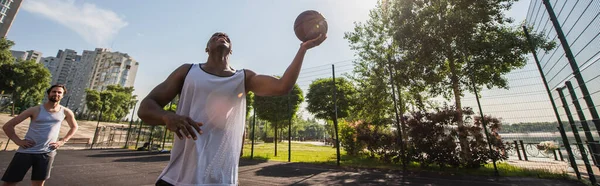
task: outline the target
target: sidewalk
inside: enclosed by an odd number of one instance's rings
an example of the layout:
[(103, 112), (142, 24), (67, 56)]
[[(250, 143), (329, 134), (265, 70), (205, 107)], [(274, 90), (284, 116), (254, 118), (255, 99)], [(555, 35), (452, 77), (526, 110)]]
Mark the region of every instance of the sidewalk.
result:
[[(448, 185), (452, 186), (465, 185), (525, 185), (529, 186), (564, 185), (584, 185), (575, 181), (559, 180), (548, 180), (532, 178), (508, 178), (478, 177), (472, 176), (464, 177), (431, 175), (412, 175), (403, 177), (400, 171), (390, 171), (359, 169), (343, 169), (331, 166), (297, 163), (293, 163), (251, 160), (241, 160), (239, 171), (240, 185)], [(157, 177), (168, 162), (169, 154), (165, 153), (113, 149), (111, 150), (62, 150), (58, 152), (52, 172), (52, 177), (47, 181), (47, 185), (153, 185)], [(4, 173), (9, 162), (12, 158), (14, 151), (2, 152), (0, 154), (0, 174)], [(29, 177), (30, 172), (19, 185), (30, 185)]]

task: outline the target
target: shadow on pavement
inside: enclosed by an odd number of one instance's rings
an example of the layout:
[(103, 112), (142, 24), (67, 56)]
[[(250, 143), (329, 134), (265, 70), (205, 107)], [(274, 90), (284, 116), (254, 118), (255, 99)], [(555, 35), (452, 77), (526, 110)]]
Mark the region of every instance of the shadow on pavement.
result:
[(113, 162), (156, 162), (169, 161), (170, 157), (170, 155), (168, 154), (161, 155), (153, 154), (145, 154), (148, 155), (154, 155), (152, 156), (147, 156), (131, 158), (123, 158), (114, 160)]
[(279, 164), (262, 167), (260, 170), (256, 171), (256, 175), (262, 176), (273, 177), (294, 177), (303, 176), (314, 175), (329, 171), (328, 169), (312, 168), (308, 168), (305, 164), (299, 163), (288, 163), (286, 164)]
[(269, 160), (265, 158), (256, 158), (252, 159), (246, 158), (241, 158), (239, 163), (239, 167), (247, 166), (251, 166), (256, 165), (267, 162)]
[(163, 154), (165, 153), (157, 152), (137, 151), (104, 151), (106, 152), (102, 153), (88, 155), (88, 157), (99, 157), (103, 158), (110, 157), (124, 157), (139, 156), (154, 155), (158, 155)]

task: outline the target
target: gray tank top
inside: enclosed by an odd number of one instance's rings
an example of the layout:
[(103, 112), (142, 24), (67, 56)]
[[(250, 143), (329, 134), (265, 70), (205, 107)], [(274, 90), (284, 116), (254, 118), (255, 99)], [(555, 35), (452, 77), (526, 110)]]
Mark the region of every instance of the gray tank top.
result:
[(58, 112), (50, 113), (45, 109), (43, 105), (40, 105), (40, 111), (38, 115), (35, 119), (31, 121), (29, 128), (24, 138), (35, 142), (35, 146), (25, 149), (21, 147), (16, 152), (27, 153), (47, 153), (56, 150), (49, 147), (49, 144), (57, 141), (59, 134), (60, 127), (63, 120), (65, 119), (64, 109), (61, 105)]

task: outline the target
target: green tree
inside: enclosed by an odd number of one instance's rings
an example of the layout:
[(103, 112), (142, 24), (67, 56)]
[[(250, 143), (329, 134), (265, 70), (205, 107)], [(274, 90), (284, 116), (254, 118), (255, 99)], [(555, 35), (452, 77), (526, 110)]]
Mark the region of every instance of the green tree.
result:
[[(508, 88), (508, 84), (504, 75), (511, 71), (525, 66), (529, 45), (520, 27), (511, 26), (512, 20), (505, 17), (503, 11), (510, 9), (514, 0), (483, 0), (479, 1), (465, 0), (441, 0), (437, 1), (417, 0), (408, 0), (406, 1), (395, 1), (388, 7), (393, 16), (394, 40), (402, 54), (403, 61), (409, 61), (416, 62), (429, 73), (424, 73), (432, 76), (415, 76), (429, 86), (429, 91), (433, 96), (441, 95), (448, 99), (454, 98), (459, 128), (465, 128), (461, 100), (464, 91), (473, 91), (472, 84), (476, 84), (478, 88), (482, 86), (491, 87)], [(461, 129), (458, 134), (463, 158), (470, 159), (466, 131)], [(546, 42), (541, 34), (534, 34), (535, 49), (541, 48), (547, 50), (554, 48), (554, 43)]]
[[(315, 80), (310, 84), (308, 93), (306, 97), (308, 105), (307, 109), (310, 113), (314, 114), (316, 118), (327, 120), (333, 120), (336, 114), (334, 109), (333, 94), (334, 87), (333, 82), (333, 78), (321, 78)], [(353, 84), (344, 78), (336, 78), (335, 86), (337, 103), (337, 118), (345, 118), (349, 116), (353, 105), (355, 105), (354, 100), (357, 93)], [(334, 132), (329, 134), (334, 138)]]
[(85, 90), (86, 92), (85, 103), (87, 107), (88, 113), (87, 112), (88, 120), (90, 115), (95, 114), (100, 111), (102, 102), (101, 101), (100, 96), (100, 92), (91, 89), (87, 89)]
[(133, 95), (134, 87), (122, 87), (119, 85), (108, 85), (104, 91), (100, 92), (93, 90), (86, 90), (86, 104), (91, 113), (95, 114), (99, 112), (102, 107), (105, 107), (102, 111), (102, 121), (121, 121), (128, 113), (131, 106), (135, 101), (137, 96)]
[(11, 54), (10, 49), (14, 44), (14, 42), (0, 37), (0, 93), (11, 94), (17, 112), (21, 112), (31, 106), (40, 104), (45, 94), (45, 90), (49, 87), (50, 79), (50, 72), (41, 64), (35, 63), (35, 61), (22, 61), (20, 60), (15, 63), (15, 59)]
[[(304, 99), (302, 91), (296, 83), (288, 95), (278, 96), (254, 96), (254, 103), (258, 118), (268, 121), (271, 125), (269, 128), (274, 130), (275, 140), (275, 156), (277, 156), (277, 152), (278, 130), (287, 127), (288, 121), (295, 116), (300, 104)], [(291, 111), (291, 115), (288, 106), (288, 98), (290, 102), (292, 107)]]
[(43, 65), (31, 60), (28, 61), (19, 61), (15, 63), (5, 63), (0, 66), (0, 70), (2, 85), (0, 89), (4, 91), (4, 93), (10, 93), (13, 101), (18, 112), (22, 112), (29, 107), (40, 104), (46, 93), (46, 89), (49, 88), (51, 74)]
[[(15, 59), (10, 51), (10, 48), (15, 44), (13, 41), (9, 40), (8, 41), (5, 37), (1, 37), (3, 38), (0, 38), (0, 66), (5, 64), (12, 63), (16, 60)], [(0, 74), (1, 77), (3, 75), (1, 74)], [(3, 78), (2, 78), (3, 80), (5, 79)]]

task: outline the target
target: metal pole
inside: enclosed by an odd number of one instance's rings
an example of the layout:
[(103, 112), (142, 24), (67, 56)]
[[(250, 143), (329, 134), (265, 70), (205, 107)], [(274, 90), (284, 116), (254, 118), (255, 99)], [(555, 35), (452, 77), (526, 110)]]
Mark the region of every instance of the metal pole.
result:
[[(400, 117), (398, 111), (398, 106), (396, 98), (395, 88), (394, 87), (393, 72), (391, 66), (388, 68), (390, 75), (390, 80), (392, 92), (392, 98), (394, 106), (394, 110), (395, 114), (397, 131), (398, 135), (398, 142), (400, 147), (402, 160), (402, 167), (405, 172), (407, 168), (406, 163), (407, 158), (405, 153), (404, 144), (402, 133), (402, 129), (400, 125)], [(388, 61), (391, 62), (391, 59), (388, 58)]]
[(334, 118), (333, 118), (335, 134), (336, 139), (335, 143), (336, 143), (337, 160), (337, 164), (339, 167), (340, 163), (340, 158), (339, 139), (338, 133), (337, 108), (337, 100), (336, 96), (337, 92), (336, 87), (337, 87), (335, 83), (335, 68), (333, 63), (332, 65), (333, 84), (333, 94), (334, 112)]
[(292, 93), (291, 91), (288, 95), (288, 109), (289, 115), (288, 132), (288, 162), (291, 162), (291, 132), (292, 128), (291, 123), (292, 123), (292, 119), (293, 113), (292, 115), (291, 101), (291, 97)]
[(99, 125), (102, 115), (105, 105), (105, 98), (102, 99), (102, 104), (101, 109), (99, 114), (96, 128), (93, 139), (92, 143), (90, 147), (90, 149), (93, 149), (93, 147), (96, 142), (98, 133)]
[(573, 103), (576, 109), (576, 111), (582, 126), (583, 127), (585, 136), (592, 155), (592, 159), (595, 165), (597, 161), (594, 154), (596, 152), (596, 148), (595, 148), (597, 143), (594, 139), (587, 123), (587, 121), (577, 97), (573, 87), (570, 81), (566, 81), (565, 84), (568, 90)]
[(253, 155), (255, 139), (255, 133), (256, 117), (256, 109), (254, 101), (253, 103), (253, 116), (252, 133), (252, 139), (251, 150), (251, 154), (250, 159), (253, 159)]
[(149, 144), (148, 151), (152, 152), (150, 151), (152, 151), (152, 146), (154, 141), (153, 138), (153, 133), (156, 125), (152, 125), (151, 128), (149, 138)]
[(498, 172), (496, 163), (496, 159), (493, 154), (494, 150), (492, 149), (491, 142), (487, 128), (486, 122), (482, 109), (480, 102), (479, 97), (477, 90), (477, 88), (473, 77), (472, 80), (473, 88), (477, 103), (481, 117), (481, 120), (486, 138), (487, 138), (488, 147), (490, 151), (490, 155), (493, 161), (494, 170), (494, 174), (495, 176), (499, 176), (499, 172)]
[(550, 19), (552, 22), (558, 37), (564, 50), (565, 50), (565, 54), (573, 71), (573, 74), (577, 82), (584, 97), (587, 106), (593, 119), (594, 124), (598, 133), (600, 134), (600, 117), (597, 110), (595, 105), (590, 96), (590, 94), (584, 80), (581, 75), (580, 71), (574, 56), (570, 48), (565, 36), (557, 19), (553, 9), (549, 1), (550, 0), (542, 0), (548, 12)]
[(589, 178), (592, 183), (592, 185), (596, 185), (597, 184), (596, 179), (590, 164), (586, 153), (583, 145), (573, 118), (568, 104), (564, 95), (563, 90), (566, 87), (560, 87), (562, 88), (557, 88), (557, 90), (560, 96), (565, 111), (575, 137), (577, 144), (578, 147), (586, 168)]
[(545, 75), (543, 72), (540, 62), (537, 56), (537, 53), (535, 49), (530, 36), (527, 28), (523, 25), (523, 29), (526, 36), (537, 67), (545, 87), (554, 112), (559, 126), (558, 127), (561, 134), (561, 137), (565, 146), (566, 152), (567, 150), (569, 160), (579, 179), (581, 179), (580, 174), (577, 167), (570, 144), (566, 135), (565, 129), (559, 114), (558, 109), (555, 102), (550, 89), (547, 82)]
[[(166, 125), (165, 123), (164, 130), (162, 145), (162, 150), (164, 151), (165, 148), (164, 147), (166, 140), (168, 129), (167, 131)], [(168, 111), (170, 112), (174, 112), (171, 110), (173, 101), (171, 101), (169, 105)]]
[(140, 121), (140, 125), (139, 128), (136, 142), (135, 147), (136, 151), (137, 150), (139, 142), (139, 137), (140, 139), (141, 132), (143, 125), (143, 121)]
[(5, 144), (4, 151), (8, 150), (7, 149), (7, 147), (11, 140), (10, 141), (10, 137), (7, 141), (6, 146)]
[(135, 102), (134, 100), (133, 106), (133, 110), (131, 118), (127, 132), (126, 140), (125, 145), (124, 149), (125, 148), (128, 148), (128, 144), (129, 140), (130, 132), (132, 126), (133, 120), (133, 118), (135, 114), (135, 107), (136, 109), (135, 105), (137, 104), (137, 99)]

